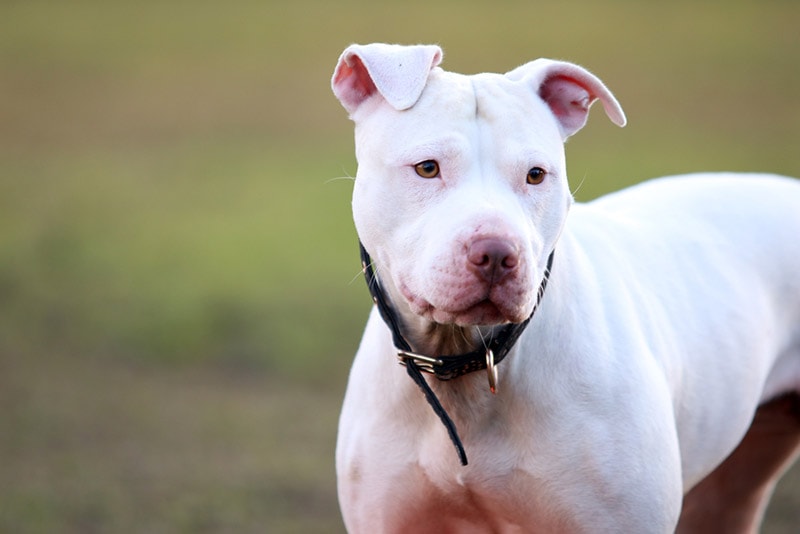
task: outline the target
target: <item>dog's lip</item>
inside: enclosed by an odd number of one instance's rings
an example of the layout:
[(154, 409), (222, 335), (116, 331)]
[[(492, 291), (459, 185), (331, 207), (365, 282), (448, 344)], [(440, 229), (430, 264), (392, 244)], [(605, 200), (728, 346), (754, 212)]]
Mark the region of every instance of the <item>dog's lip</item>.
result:
[(405, 283), (401, 281), (398, 286), (402, 295), (408, 303), (413, 312), (418, 315), (424, 316), (432, 311), (434, 307), (430, 302), (412, 292)]
[(477, 303), (457, 312), (442, 310), (433, 307), (429, 316), (436, 322), (442, 324), (455, 324), (459, 326), (496, 325), (509, 322), (507, 317), (503, 313), (490, 299), (485, 299)]
[(404, 283), (399, 283), (399, 288), (403, 296), (407, 301), (412, 312), (435, 323), (444, 324), (455, 324), (459, 326), (496, 325), (511, 322), (520, 322), (516, 310), (503, 305), (503, 300), (498, 301), (492, 298), (492, 292), (487, 290), (487, 294), (471, 299), (456, 308), (436, 306), (424, 298), (412, 292)]

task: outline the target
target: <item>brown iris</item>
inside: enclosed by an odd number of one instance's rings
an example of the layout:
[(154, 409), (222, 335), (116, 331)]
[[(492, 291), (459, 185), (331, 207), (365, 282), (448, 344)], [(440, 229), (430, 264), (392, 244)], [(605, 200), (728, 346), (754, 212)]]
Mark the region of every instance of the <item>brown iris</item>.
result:
[(528, 184), (535, 185), (541, 184), (543, 182), (546, 175), (546, 171), (540, 167), (533, 167), (528, 171), (526, 180)]
[(438, 176), (440, 172), (439, 165), (436, 161), (432, 160), (426, 160), (419, 163), (414, 166), (416, 172), (420, 177), (428, 179), (434, 178)]

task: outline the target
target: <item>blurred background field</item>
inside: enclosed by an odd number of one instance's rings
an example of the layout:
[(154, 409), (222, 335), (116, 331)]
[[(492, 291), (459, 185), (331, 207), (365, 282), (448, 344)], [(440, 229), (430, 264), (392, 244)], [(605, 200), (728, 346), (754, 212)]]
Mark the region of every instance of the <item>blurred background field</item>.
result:
[[(361, 279), (348, 203), (355, 171), (351, 126), (328, 86), (338, 53), (350, 42), (439, 42), (445, 49), (445, 68), (462, 72), (505, 71), (541, 55), (582, 63), (603, 78), (627, 110), (629, 127), (617, 130), (596, 108), (587, 127), (566, 146), (572, 184), (580, 201), (656, 175), (701, 170), (766, 171), (800, 176), (800, 4), (786, 1), (709, 3), (628, 1), (530, 2), (427, 1), (159, 2), (10, 0), (0, 3), (0, 532), (28, 533), (155, 532), (341, 532), (333, 465), (336, 421), (348, 370), (370, 303)], [(800, 467), (784, 480), (769, 511), (766, 533), (795, 532), (800, 524)]]

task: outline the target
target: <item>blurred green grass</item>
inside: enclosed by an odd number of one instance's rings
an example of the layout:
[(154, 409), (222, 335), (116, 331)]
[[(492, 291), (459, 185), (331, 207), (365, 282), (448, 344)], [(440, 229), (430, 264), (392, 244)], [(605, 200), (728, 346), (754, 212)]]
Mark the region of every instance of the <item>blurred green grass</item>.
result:
[[(581, 200), (657, 175), (698, 170), (757, 170), (799, 175), (800, 90), (800, 5), (786, 2), (666, 3), (631, 1), (552, 3), (424, 2), (127, 2), (87, 0), (67, 3), (35, 1), (0, 3), (0, 532), (341, 532), (332, 466), (336, 419), (348, 369), (370, 303), (361, 281), (349, 207), (350, 179), (355, 172), (350, 125), (327, 85), (338, 54), (349, 42), (439, 42), (446, 48), (445, 67), (461, 72), (504, 71), (538, 56), (560, 57), (586, 65), (606, 81), (624, 105), (631, 124), (616, 130), (596, 109), (588, 127), (567, 145), (571, 182)], [(766, 532), (792, 532), (800, 520), (800, 476), (796, 467), (776, 495)]]

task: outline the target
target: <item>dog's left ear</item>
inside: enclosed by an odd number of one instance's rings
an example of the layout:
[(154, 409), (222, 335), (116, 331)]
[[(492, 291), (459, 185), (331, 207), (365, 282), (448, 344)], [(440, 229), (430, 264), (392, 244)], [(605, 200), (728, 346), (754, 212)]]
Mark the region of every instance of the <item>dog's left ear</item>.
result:
[(626, 124), (626, 117), (619, 103), (601, 80), (580, 66), (571, 63), (544, 59), (539, 59), (521, 66), (506, 74), (508, 78), (525, 82), (534, 87), (538, 94), (550, 108), (559, 124), (564, 141), (579, 130), (586, 124), (590, 106), (599, 98), (607, 115), (613, 123), (621, 127)]
[(419, 98), (426, 84), (430, 71), (441, 62), (443, 53), (440, 47), (433, 45), (402, 46), (376, 43), (367, 45), (352, 45), (345, 49), (340, 57), (332, 79), (332, 90), (350, 115), (366, 100), (376, 94), (380, 95), (395, 109), (404, 110), (413, 106)]

